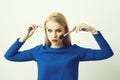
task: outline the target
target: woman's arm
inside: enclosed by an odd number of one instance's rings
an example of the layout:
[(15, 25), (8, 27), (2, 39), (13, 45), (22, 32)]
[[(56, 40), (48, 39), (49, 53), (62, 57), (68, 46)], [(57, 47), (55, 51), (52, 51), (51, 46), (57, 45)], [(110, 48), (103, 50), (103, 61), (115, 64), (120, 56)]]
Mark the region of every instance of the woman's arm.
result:
[(24, 42), (31, 37), (38, 27), (38, 25), (30, 25), (32, 26), (28, 27), (27, 31), (25, 33), (21, 38), (20, 36), (19, 42)]
[(98, 31), (94, 28), (93, 27), (86, 24), (83, 24), (76, 26), (76, 31), (81, 31), (90, 32), (94, 35), (93, 36), (98, 44), (100, 48), (101, 49), (94, 49), (82, 48), (78, 49), (82, 51), (80, 54), (81, 58), (82, 61), (95, 60), (100, 60), (108, 58), (112, 56), (113, 54), (113, 52), (107, 41), (105, 39), (100, 32), (101, 31)]
[(30, 25), (32, 26), (28, 27), (27, 31), (23, 37), (21, 37), (14, 42), (15, 43), (11, 45), (11, 46), (7, 51), (5, 55), (5, 58), (12, 61), (26, 61), (33, 60), (33, 58), (32, 54), (35, 52), (36, 48), (31, 49), (22, 51), (19, 51), (19, 50), (24, 43), (28, 38), (32, 36), (33, 32), (34, 33), (38, 26), (36, 25)]
[(112, 56), (113, 56), (113, 52), (111, 48), (100, 32), (99, 33), (99, 30), (97, 34), (93, 34), (94, 37), (98, 44), (100, 48), (101, 49), (89, 49), (91, 48), (87, 49), (89, 48), (84, 48), (82, 49), (82, 53), (80, 53), (81, 59), (83, 61), (89, 61), (93, 60), (91, 61), (96, 60), (101, 60), (109, 58)]
[(4, 56), (7, 60), (14, 61), (20, 61), (18, 62), (24, 61), (28, 61), (35, 60), (35, 56), (39, 50), (40, 46), (37, 46), (33, 48), (27, 50), (19, 51), (19, 50), (22, 46), (24, 43), (18, 41), (20, 40), (18, 38), (10, 47), (7, 51)]

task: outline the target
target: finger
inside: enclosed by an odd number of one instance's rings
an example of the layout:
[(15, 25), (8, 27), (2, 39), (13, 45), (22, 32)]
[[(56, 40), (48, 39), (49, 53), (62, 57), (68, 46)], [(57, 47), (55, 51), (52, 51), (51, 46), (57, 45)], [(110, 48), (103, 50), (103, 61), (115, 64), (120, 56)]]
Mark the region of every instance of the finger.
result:
[(34, 28), (32, 29), (37, 29), (38, 27), (38, 25), (34, 24), (30, 25)]
[(80, 31), (87, 31), (87, 29), (85, 28), (80, 28)]
[(82, 31), (83, 26), (82, 25), (78, 25), (77, 30), (78, 31)]
[(76, 26), (75, 31), (78, 32), (79, 30), (79, 26)]
[(80, 29), (80, 31), (87, 31), (88, 29), (87, 30), (87, 25), (83, 23), (82, 22)]
[(33, 29), (31, 25), (29, 28), (28, 26), (28, 30), (29, 32)]

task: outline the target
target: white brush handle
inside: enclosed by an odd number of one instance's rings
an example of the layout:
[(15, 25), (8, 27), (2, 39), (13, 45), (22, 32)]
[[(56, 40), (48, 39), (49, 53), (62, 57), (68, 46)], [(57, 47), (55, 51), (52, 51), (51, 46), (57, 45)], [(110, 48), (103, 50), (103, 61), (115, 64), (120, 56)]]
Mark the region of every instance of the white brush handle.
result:
[(45, 27), (41, 26), (38, 25), (39, 28), (43, 28)]
[(73, 28), (73, 29), (63, 35), (65, 37), (66, 36), (75, 30), (75, 28)]

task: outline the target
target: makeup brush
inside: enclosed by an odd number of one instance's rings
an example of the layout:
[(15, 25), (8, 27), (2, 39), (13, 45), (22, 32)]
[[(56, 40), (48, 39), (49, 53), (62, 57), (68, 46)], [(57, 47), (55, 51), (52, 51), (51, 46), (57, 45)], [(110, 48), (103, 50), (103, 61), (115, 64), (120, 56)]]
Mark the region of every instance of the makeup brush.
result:
[(69, 34), (75, 30), (75, 28), (73, 28), (73, 29), (66, 33), (60, 36), (60, 39), (63, 39)]
[[(75, 30), (75, 28), (72, 29), (72, 30), (60, 36), (60, 39), (63, 39), (69, 34)], [(84, 28), (80, 30), (85, 31), (87, 30)]]

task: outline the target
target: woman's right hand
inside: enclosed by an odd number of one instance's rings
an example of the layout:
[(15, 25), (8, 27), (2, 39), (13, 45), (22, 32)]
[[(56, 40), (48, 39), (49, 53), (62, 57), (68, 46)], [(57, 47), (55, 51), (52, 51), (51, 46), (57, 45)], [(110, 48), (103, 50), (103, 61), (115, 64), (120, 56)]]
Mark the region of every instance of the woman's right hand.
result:
[(29, 38), (31, 37), (38, 27), (38, 25), (33, 24), (29, 26), (24, 36), (19, 39), (19, 42), (24, 42)]

